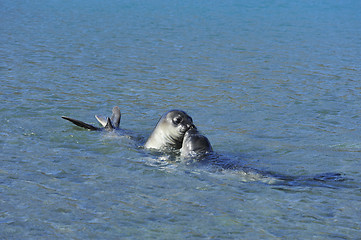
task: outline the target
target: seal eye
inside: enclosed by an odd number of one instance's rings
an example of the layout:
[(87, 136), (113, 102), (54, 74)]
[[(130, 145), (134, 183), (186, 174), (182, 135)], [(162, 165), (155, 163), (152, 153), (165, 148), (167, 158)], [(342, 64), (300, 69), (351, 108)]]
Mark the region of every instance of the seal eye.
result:
[(175, 125), (179, 125), (177, 124), (181, 123), (182, 119), (181, 117), (177, 117), (172, 120)]

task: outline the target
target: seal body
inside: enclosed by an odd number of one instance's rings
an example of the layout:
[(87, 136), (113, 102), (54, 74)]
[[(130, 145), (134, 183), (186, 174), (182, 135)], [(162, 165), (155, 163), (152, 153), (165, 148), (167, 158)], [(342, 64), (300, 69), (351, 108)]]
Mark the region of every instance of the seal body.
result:
[(181, 156), (186, 157), (198, 157), (214, 151), (213, 150), (212, 147), (208, 138), (200, 133), (199, 132), (195, 127), (192, 127), (185, 133), (182, 145), (182, 146), (181, 150), (180, 148)]
[(144, 146), (145, 148), (162, 150), (167, 149), (181, 149), (184, 135), (191, 127), (194, 127), (192, 118), (188, 114), (183, 111), (179, 110), (171, 110), (162, 115), (162, 116), (158, 122), (150, 136), (146, 142)]

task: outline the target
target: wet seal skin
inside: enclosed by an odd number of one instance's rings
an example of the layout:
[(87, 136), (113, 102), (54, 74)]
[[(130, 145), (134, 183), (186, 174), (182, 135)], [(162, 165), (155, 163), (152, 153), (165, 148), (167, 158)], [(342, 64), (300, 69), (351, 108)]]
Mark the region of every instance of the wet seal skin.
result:
[(182, 147), (180, 151), (182, 157), (193, 157), (205, 155), (205, 154), (213, 152), (213, 149), (210, 142), (207, 137), (203, 135), (199, 132), (195, 126), (193, 127), (192, 127), (185, 133), (182, 145)]
[(165, 149), (181, 149), (184, 135), (190, 128), (194, 126), (192, 118), (185, 112), (181, 110), (171, 110), (162, 115), (162, 116), (156, 125), (153, 131), (150, 136), (146, 142), (144, 147), (150, 149), (164, 150)]
[(78, 120), (64, 116), (61, 117), (66, 120), (71, 122), (76, 125), (86, 129), (96, 131), (105, 129), (106, 130), (111, 131), (115, 129), (119, 129), (120, 120), (121, 118), (121, 114), (120, 110), (118, 106), (115, 106), (112, 111), (112, 114), (111, 118), (107, 117), (106, 119), (102, 117), (96, 115), (95, 117), (103, 127), (103, 128), (96, 127), (90, 124), (88, 124), (79, 120)]

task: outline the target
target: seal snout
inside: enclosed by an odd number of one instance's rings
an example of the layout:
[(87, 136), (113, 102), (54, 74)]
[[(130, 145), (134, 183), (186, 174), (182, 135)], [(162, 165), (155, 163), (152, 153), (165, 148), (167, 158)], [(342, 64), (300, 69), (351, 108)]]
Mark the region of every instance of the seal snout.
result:
[(195, 125), (192, 123), (191, 124), (187, 124), (187, 126), (188, 130), (193, 129), (197, 129)]
[(197, 131), (197, 130), (196, 126), (192, 123), (191, 123), (184, 125), (184, 126), (182, 130), (183, 133), (187, 133), (189, 131), (193, 129)]

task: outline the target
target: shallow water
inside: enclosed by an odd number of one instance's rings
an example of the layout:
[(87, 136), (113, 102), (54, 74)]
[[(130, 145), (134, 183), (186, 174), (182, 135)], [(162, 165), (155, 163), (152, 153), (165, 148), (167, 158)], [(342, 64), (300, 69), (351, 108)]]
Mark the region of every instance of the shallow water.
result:
[[(107, 239), (132, 238), (185, 239), (355, 239), (360, 237), (361, 219), (360, 165), (361, 153), (361, 83), (360, 79), (361, 45), (360, 1), (260, 1), (256, 3), (245, 1), (107, 1), (5, 1), (0, 2), (0, 80), (1, 113), (0, 210), (0, 239)], [(192, 167), (169, 160), (167, 155), (154, 154), (139, 147), (149, 135), (161, 115), (166, 111), (175, 108), (183, 109), (191, 115), (196, 125), (210, 140), (215, 151), (226, 158), (254, 169), (299, 177), (331, 172), (344, 174), (347, 181), (285, 186), (250, 180), (241, 172), (229, 170), (213, 171), (211, 167)], [(133, 131), (136, 141), (115, 133), (85, 131), (60, 118), (64, 114), (96, 125), (95, 114), (108, 115), (116, 104), (122, 111), (121, 127)]]

